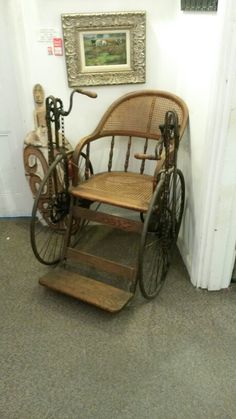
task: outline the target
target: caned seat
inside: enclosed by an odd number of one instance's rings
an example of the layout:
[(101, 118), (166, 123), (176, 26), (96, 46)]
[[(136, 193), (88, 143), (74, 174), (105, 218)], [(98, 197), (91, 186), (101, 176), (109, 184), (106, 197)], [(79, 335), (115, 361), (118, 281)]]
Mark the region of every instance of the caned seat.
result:
[(149, 175), (142, 175), (130, 172), (115, 172), (100, 173), (94, 176), (75, 187), (70, 188), (70, 193), (75, 197), (92, 201), (96, 201), (141, 212), (146, 212), (153, 192), (153, 177)]
[[(74, 165), (78, 165), (81, 152), (85, 152), (87, 157), (84, 177), (88, 179), (82, 182), (79, 173), (75, 173), (70, 193), (75, 197), (109, 204), (142, 212), (146, 212), (154, 189), (155, 182), (154, 175), (157, 176), (165, 161), (165, 150), (161, 153), (156, 163), (155, 170), (150, 171), (147, 160), (141, 156), (151, 152), (149, 150), (154, 148), (161, 136), (160, 125), (164, 123), (165, 113), (169, 110), (175, 111), (178, 116), (180, 135), (181, 139), (186, 125), (188, 114), (185, 103), (178, 97), (168, 92), (149, 90), (142, 90), (122, 96), (109, 107), (94, 132), (80, 141), (75, 149), (73, 157)], [(88, 164), (91, 159), (93, 165), (93, 154), (92, 147), (94, 142), (103, 138), (110, 139), (110, 149), (107, 156), (107, 171), (103, 170), (89, 178), (88, 174), (89, 170)], [(123, 164), (123, 171), (118, 171), (113, 162), (113, 155), (115, 151), (121, 144), (127, 148)], [(137, 155), (141, 155), (139, 169), (133, 170), (132, 161)], [(142, 140), (142, 145), (138, 145), (135, 153), (135, 144), (138, 138)]]

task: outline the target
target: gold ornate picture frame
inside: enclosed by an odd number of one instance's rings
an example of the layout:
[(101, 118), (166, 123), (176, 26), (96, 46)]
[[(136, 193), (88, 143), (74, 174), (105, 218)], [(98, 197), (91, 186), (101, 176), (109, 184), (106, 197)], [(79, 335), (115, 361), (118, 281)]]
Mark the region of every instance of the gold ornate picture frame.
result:
[(145, 59), (146, 19), (146, 14), (143, 10), (133, 12), (120, 12), (84, 14), (61, 14), (67, 72), (69, 87), (122, 84), (133, 83), (144, 83), (146, 70)]

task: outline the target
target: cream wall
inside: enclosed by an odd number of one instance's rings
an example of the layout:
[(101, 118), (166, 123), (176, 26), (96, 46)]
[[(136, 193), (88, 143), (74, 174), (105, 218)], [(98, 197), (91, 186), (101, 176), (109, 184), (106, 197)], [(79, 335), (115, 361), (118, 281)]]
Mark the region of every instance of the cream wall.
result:
[(37, 42), (37, 30), (41, 28), (54, 27), (61, 33), (60, 13), (77, 13), (119, 11), (146, 10), (147, 18), (146, 49), (146, 84), (93, 87), (99, 97), (95, 102), (84, 97), (75, 100), (74, 111), (66, 122), (66, 135), (74, 145), (81, 136), (91, 132), (110, 103), (119, 96), (134, 89), (152, 88), (170, 91), (182, 97), (187, 103), (190, 113), (190, 124), (181, 146), (179, 163), (185, 174), (187, 195), (184, 222), (179, 242), (180, 249), (193, 283), (197, 285), (195, 265), (200, 263), (196, 251), (202, 243), (202, 214), (206, 210), (204, 206), (207, 159), (206, 152), (206, 144), (208, 151), (211, 140), (209, 133), (209, 122), (215, 118), (212, 101), (212, 92), (215, 92), (220, 72), (220, 67), (222, 48), (222, 37), (226, 16), (226, 9), (231, 0), (219, 1), (219, 9), (217, 13), (198, 13), (180, 12), (180, 0), (148, 0), (144, 2), (140, 0), (112, 0), (108, 1), (80, 0), (51, 0), (47, 2), (43, 0), (9, 0), (8, 6), (12, 42), (14, 46), (15, 72), (17, 80), (17, 93), (20, 100), (23, 132), (27, 133), (33, 126), (32, 112), (33, 108), (32, 88), (35, 83), (42, 83), (47, 95), (51, 94), (62, 98), (66, 108), (70, 90), (67, 85), (65, 57), (47, 56), (47, 45)]
[[(23, 45), (25, 50), (26, 66), (21, 62), (21, 76), (23, 82), (20, 88), (24, 85), (28, 86), (28, 102), (33, 106), (31, 91), (33, 84), (40, 82), (44, 87), (47, 94), (52, 94), (61, 97), (66, 104), (69, 94), (66, 74), (65, 57), (47, 56), (47, 45), (37, 42), (37, 29), (45, 27), (53, 27), (58, 29), (61, 35), (61, 24), (60, 17), (61, 13), (81, 13), (92, 12), (144, 10), (144, 2), (139, 0), (135, 2), (131, 0), (109, 1), (109, 8), (106, 1), (100, 1), (98, 7), (96, 2), (90, 0), (86, 2), (82, 1), (68, 0), (66, 3), (62, 1), (54, 1), (46, 2), (42, 0), (35, 0), (28, 2), (19, 0), (20, 8), (16, 30), (18, 38), (19, 24), (20, 19), (24, 33)], [(131, 85), (100, 87), (94, 87), (99, 96), (95, 104), (86, 99), (82, 100), (83, 113), (75, 111), (71, 118), (72, 123), (67, 125), (67, 134), (72, 141), (76, 141), (82, 135), (89, 132), (95, 126), (103, 112), (112, 101), (122, 94), (132, 90), (151, 87), (175, 90), (177, 75), (174, 70), (175, 57), (168, 49), (168, 40), (164, 42), (166, 24), (169, 28), (178, 10), (178, 2), (166, 1), (163, 7), (161, 0), (159, 5), (149, 0), (145, 4), (145, 9), (147, 13), (147, 48), (146, 52), (147, 68), (147, 83), (140, 85)], [(27, 125), (32, 124), (30, 110), (28, 104)], [(174, 9), (172, 3), (176, 4)], [(19, 53), (21, 49), (19, 45)]]

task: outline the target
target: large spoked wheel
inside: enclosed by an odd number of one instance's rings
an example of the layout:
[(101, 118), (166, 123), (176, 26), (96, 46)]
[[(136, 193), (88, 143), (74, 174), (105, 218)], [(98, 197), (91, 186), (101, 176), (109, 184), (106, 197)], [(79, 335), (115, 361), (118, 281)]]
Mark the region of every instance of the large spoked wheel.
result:
[[(70, 196), (68, 190), (69, 185), (68, 176), (68, 157), (64, 154), (58, 154), (49, 169), (41, 183), (36, 196), (32, 212), (30, 232), (31, 236), (31, 245), (34, 253), (39, 262), (48, 265), (52, 265), (57, 263), (62, 259), (65, 235), (68, 223), (70, 202)], [(75, 223), (72, 227), (72, 234), (74, 237), (80, 228), (80, 223)], [(85, 156), (81, 156), (83, 161), (79, 164), (78, 169), (82, 174), (85, 161)], [(92, 173), (92, 165), (89, 172)]]
[(164, 174), (160, 179), (157, 187), (155, 191), (147, 213), (145, 217), (143, 229), (141, 237), (139, 254), (138, 269), (138, 278), (141, 291), (144, 297), (148, 299), (154, 298), (160, 291), (164, 283), (168, 269), (170, 260), (170, 251), (177, 239), (180, 227), (183, 212), (185, 192), (184, 184), (184, 180), (181, 170), (177, 170), (174, 175), (173, 171), (166, 179)]
[(160, 290), (165, 278), (168, 266), (168, 256), (167, 251), (163, 237), (162, 227), (164, 220), (163, 221), (164, 210), (163, 205), (164, 183), (164, 177), (159, 182), (157, 187), (154, 193), (147, 213), (145, 217), (143, 229), (140, 243), (138, 267), (138, 276), (140, 289), (144, 297), (148, 299), (154, 298)]
[(168, 219), (170, 220), (169, 229), (169, 249), (172, 249), (177, 240), (181, 224), (184, 209), (185, 195), (185, 183), (183, 174), (178, 168), (175, 175), (173, 171), (170, 175), (168, 183), (169, 183), (168, 192), (168, 212), (169, 216)]

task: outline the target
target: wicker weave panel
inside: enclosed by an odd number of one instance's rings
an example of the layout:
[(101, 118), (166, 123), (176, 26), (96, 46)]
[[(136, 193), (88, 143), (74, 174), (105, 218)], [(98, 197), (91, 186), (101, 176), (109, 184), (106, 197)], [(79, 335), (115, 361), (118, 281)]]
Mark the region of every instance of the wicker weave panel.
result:
[(186, 111), (183, 106), (182, 100), (175, 96), (164, 92), (152, 91), (145, 91), (138, 94), (124, 96), (120, 101), (114, 103), (105, 115), (99, 128), (100, 135), (107, 132), (122, 132), (137, 134), (145, 138), (150, 136), (153, 138), (159, 138), (160, 134), (159, 125), (164, 123), (165, 113), (170, 110), (174, 110), (178, 113), (180, 127), (182, 126)]
[(122, 130), (126, 131), (136, 131), (145, 133), (148, 131), (148, 127), (150, 110), (153, 98), (151, 96), (147, 97), (140, 97), (132, 98), (122, 103), (114, 109), (110, 116), (105, 123), (103, 127), (103, 131), (118, 131)]
[(113, 205), (135, 210), (141, 212), (146, 212), (152, 195), (153, 185), (153, 176), (143, 175), (134, 173), (114, 172), (102, 173), (94, 176), (76, 187), (70, 188), (70, 193), (74, 196), (95, 201), (106, 203)]

